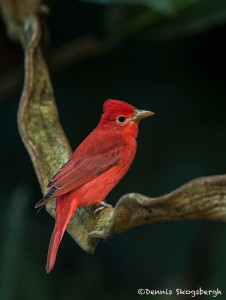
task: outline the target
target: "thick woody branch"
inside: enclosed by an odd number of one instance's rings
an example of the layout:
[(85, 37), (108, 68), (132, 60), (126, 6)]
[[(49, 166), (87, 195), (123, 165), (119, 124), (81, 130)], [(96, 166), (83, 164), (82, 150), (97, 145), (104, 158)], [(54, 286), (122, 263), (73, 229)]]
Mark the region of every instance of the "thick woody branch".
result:
[[(18, 113), (18, 124), (21, 137), (31, 158), (43, 192), (45, 194), (48, 181), (67, 160), (72, 152), (66, 137), (60, 124), (52, 87), (47, 67), (40, 48), (41, 28), (38, 15), (47, 9), (40, 7), (37, 1), (28, 1), (34, 5), (25, 10), (26, 4), (24, 0), (11, 1), (1, 0), (1, 8), (7, 28), (9, 36), (19, 40), (24, 48), (25, 56), (25, 76), (23, 92), (21, 98)], [(113, 234), (122, 232), (137, 226), (159, 221), (178, 220), (211, 220), (226, 221), (226, 174), (217, 176), (198, 178), (161, 197), (153, 198), (134, 193), (126, 195), (120, 198), (115, 208), (106, 208), (97, 215), (93, 215), (94, 207), (79, 208), (69, 223), (67, 230), (74, 240), (87, 252), (93, 253), (99, 240), (111, 237)], [(46, 205), (47, 210), (53, 217), (55, 213), (55, 200)], [(18, 8), (21, 13), (16, 15)]]

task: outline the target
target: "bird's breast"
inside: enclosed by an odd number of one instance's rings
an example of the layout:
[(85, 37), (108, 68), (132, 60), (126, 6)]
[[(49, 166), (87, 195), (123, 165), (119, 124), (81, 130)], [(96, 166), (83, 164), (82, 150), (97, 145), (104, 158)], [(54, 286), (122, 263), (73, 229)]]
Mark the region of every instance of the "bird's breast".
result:
[(74, 191), (72, 192), (76, 198), (80, 198), (80, 205), (88, 206), (94, 204), (99, 203), (105, 199), (108, 194), (117, 184), (124, 176), (128, 170), (131, 164), (134, 159), (136, 151), (136, 140), (126, 144), (127, 147), (124, 148), (121, 153), (121, 158), (117, 164), (91, 181)]

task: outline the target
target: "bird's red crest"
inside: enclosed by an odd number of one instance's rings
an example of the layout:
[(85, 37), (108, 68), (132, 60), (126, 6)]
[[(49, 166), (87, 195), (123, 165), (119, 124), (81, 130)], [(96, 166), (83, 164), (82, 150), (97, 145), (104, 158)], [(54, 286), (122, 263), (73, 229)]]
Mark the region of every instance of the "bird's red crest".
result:
[(132, 115), (134, 112), (135, 111), (135, 107), (123, 101), (111, 99), (109, 99), (104, 102), (103, 109), (104, 113), (111, 113), (116, 115), (118, 114), (122, 114), (126, 116)]

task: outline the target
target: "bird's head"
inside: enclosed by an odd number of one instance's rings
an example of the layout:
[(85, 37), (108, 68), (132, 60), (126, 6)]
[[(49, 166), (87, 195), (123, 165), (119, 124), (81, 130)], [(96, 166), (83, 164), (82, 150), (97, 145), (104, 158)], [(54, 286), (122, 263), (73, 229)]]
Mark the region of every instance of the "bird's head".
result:
[(126, 134), (130, 134), (136, 137), (138, 132), (138, 127), (139, 121), (149, 116), (154, 115), (154, 113), (150, 111), (142, 110), (137, 109), (131, 105), (123, 101), (117, 100), (109, 99), (104, 102), (103, 109), (103, 113), (99, 124), (109, 130), (114, 131), (120, 131)]

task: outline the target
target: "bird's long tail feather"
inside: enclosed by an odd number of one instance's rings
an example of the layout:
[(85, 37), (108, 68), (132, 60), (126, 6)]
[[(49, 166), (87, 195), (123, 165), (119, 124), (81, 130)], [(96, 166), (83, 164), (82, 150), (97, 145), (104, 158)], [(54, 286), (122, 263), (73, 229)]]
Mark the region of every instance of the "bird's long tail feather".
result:
[(55, 262), (58, 249), (60, 243), (67, 226), (71, 218), (79, 205), (77, 199), (70, 199), (70, 195), (66, 194), (57, 198), (56, 203), (56, 218), (54, 230), (52, 234), (47, 257), (46, 270), (47, 274), (48, 273), (53, 269)]

